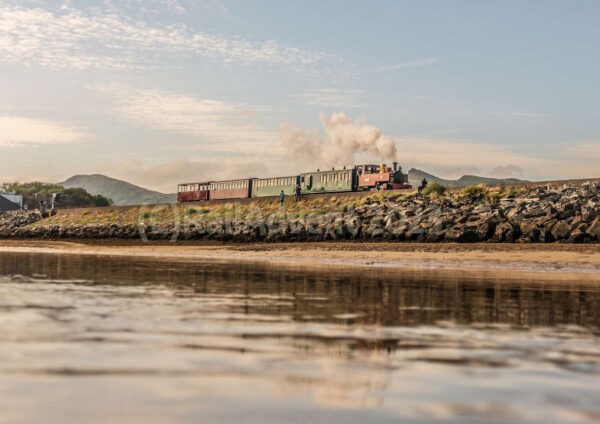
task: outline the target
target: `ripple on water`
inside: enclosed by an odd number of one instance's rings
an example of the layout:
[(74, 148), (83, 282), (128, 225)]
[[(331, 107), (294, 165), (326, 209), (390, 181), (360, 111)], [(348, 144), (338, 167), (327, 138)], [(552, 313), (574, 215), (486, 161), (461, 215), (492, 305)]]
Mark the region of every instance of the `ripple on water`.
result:
[(37, 422), (40, 416), (63, 422), (103, 422), (115, 414), (132, 422), (332, 422), (416, 422), (597, 422), (600, 415), (600, 290), (580, 285), (462, 279), (458, 274), (447, 280), (398, 275), (261, 268), (252, 265), (198, 264), (164, 267), (150, 261), (0, 254), (0, 346), (0, 422)]

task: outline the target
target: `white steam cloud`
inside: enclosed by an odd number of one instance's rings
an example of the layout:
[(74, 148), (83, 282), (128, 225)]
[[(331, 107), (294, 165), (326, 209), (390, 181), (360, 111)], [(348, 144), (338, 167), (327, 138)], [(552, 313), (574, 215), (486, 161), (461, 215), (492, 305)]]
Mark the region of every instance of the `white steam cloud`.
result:
[(380, 129), (361, 120), (352, 121), (345, 113), (334, 113), (330, 116), (323, 113), (319, 117), (325, 131), (325, 138), (318, 129), (307, 130), (286, 122), (280, 123), (280, 133), (282, 145), (287, 156), (297, 161), (313, 165), (328, 166), (353, 165), (357, 154), (367, 153), (380, 160), (395, 160), (397, 155), (396, 143), (393, 138), (382, 134)]

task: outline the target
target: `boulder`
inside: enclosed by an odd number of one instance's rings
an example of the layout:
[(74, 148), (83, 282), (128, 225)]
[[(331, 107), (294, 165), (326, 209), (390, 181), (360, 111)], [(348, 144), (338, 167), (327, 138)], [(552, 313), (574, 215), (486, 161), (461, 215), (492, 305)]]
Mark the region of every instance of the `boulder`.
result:
[(552, 235), (553, 236), (555, 240), (563, 240), (568, 238), (570, 233), (570, 226), (564, 221), (558, 221), (554, 226), (551, 231)]
[(592, 239), (596, 240), (600, 240), (600, 218), (596, 218), (589, 226), (586, 231), (586, 232)]

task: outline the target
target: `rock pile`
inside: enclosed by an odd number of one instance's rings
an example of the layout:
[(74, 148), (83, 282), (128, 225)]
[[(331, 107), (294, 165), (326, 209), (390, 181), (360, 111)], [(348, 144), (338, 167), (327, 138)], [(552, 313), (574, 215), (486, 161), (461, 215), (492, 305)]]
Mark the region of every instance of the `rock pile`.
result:
[(27, 226), (40, 220), (41, 216), (37, 213), (18, 210), (16, 211), (12, 211), (4, 212), (0, 213), (0, 234), (10, 234), (18, 228)]
[(516, 242), (531, 243), (568, 242), (575, 243), (600, 242), (600, 184), (587, 182), (579, 186), (547, 187), (536, 188), (521, 196), (503, 199), (463, 198), (457, 197), (445, 199), (414, 198), (399, 202), (385, 200), (338, 212), (311, 215), (301, 218), (291, 218), (282, 213), (265, 217), (244, 218), (240, 217), (199, 217), (176, 224), (153, 224), (141, 221), (138, 225), (106, 224), (27, 226), (31, 221), (15, 219), (12, 223), (0, 219), (0, 237), (39, 238), (96, 238), (170, 240), (211, 240), (245, 242), (315, 241), (330, 240), (450, 242)]

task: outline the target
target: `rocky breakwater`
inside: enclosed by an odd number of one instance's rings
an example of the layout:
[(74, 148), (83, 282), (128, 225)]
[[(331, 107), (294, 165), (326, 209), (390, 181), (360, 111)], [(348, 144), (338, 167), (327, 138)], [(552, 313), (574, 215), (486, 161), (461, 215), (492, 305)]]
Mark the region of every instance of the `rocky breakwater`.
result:
[(26, 218), (0, 219), (0, 238), (91, 239), (208, 240), (243, 242), (321, 241), (330, 240), (444, 242), (512, 242), (535, 243), (565, 242), (576, 243), (600, 243), (600, 183), (585, 183), (579, 186), (543, 187), (531, 189), (527, 193), (511, 198), (494, 197), (484, 189), (470, 194), (460, 193), (438, 198), (411, 197), (404, 200), (391, 200), (375, 196), (363, 205), (355, 207), (349, 206), (338, 212), (312, 214), (301, 217), (291, 216), (283, 211), (267, 216), (260, 216), (260, 210), (253, 211), (252, 216), (188, 214), (184, 211), (183, 218), (174, 223), (142, 220), (137, 224), (77, 224), (29, 225)]
[(0, 212), (0, 235), (5, 237), (10, 236), (20, 228), (23, 228), (40, 220), (41, 218), (40, 214), (34, 212), (30, 212), (18, 210), (16, 211)]

